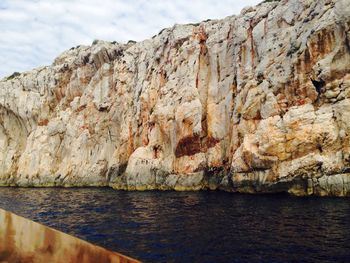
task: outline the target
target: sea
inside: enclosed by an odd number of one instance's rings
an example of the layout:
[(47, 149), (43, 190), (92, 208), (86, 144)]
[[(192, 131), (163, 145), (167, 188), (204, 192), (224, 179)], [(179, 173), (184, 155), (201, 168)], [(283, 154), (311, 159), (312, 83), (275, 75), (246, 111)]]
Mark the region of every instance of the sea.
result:
[(350, 262), (350, 198), (308, 197), (296, 197), (278, 194), (262, 195), (239, 194), (216, 191), (183, 192), (167, 191), (151, 191), (139, 192), (117, 191), (109, 188), (0, 188), (0, 207), (17, 214), (109, 249), (146, 262)]

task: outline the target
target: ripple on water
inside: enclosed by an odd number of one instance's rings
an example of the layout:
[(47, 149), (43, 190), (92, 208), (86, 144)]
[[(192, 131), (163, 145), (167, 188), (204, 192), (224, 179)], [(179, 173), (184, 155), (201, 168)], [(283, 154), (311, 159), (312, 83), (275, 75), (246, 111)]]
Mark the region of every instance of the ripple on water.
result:
[(257, 196), (233, 194), (221, 192), (135, 192), (115, 191), (108, 188), (62, 189), (44, 188), (38, 189), (0, 188), (0, 206), (10, 211), (108, 248), (148, 262), (266, 262), (311, 261), (315, 262), (334, 261), (350, 262), (350, 200), (338, 198), (297, 198), (281, 195), (265, 195)]

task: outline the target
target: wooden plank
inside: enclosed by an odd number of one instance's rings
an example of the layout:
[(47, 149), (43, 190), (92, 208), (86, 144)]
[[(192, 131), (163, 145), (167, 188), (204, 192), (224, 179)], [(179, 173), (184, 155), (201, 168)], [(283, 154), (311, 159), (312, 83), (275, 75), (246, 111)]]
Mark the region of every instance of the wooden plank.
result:
[(82, 263), (130, 263), (141, 262), (118, 253), (110, 251), (59, 231), (53, 229), (19, 216), (7, 211), (0, 209), (0, 263), (5, 262), (37, 263), (48, 262), (55, 263), (68, 262), (73, 263), (77, 262)]

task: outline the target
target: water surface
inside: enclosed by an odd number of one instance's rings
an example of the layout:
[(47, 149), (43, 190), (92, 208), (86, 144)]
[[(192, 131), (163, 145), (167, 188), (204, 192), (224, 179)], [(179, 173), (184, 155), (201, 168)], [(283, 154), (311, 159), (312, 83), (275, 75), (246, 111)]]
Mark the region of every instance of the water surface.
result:
[(69, 189), (57, 188), (28, 189), (14, 188), (0, 188), (0, 207), (52, 227), (102, 246), (147, 262), (290, 262), (301, 261), (324, 262), (329, 261), (350, 262), (350, 198), (299, 198), (282, 195), (243, 195), (220, 192), (131, 192), (117, 191), (107, 188), (73, 188)]

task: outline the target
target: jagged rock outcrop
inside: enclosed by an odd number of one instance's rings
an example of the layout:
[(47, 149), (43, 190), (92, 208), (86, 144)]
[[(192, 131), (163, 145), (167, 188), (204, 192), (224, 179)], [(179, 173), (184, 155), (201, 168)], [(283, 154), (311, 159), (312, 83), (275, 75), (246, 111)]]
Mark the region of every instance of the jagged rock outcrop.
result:
[(240, 15), (195, 24), (179, 25), (163, 30), (151, 39), (136, 43), (121, 44), (98, 41), (89, 47), (82, 46), (66, 51), (56, 59), (52, 65), (9, 77), (0, 81), (0, 147), (1, 185), (38, 186), (74, 186), (109, 185), (117, 189), (139, 190), (156, 189), (196, 190), (201, 189), (219, 189), (242, 192), (287, 192), (299, 195), (350, 195), (350, 8), (346, 0), (283, 0), (263, 2), (257, 6), (244, 9)]

